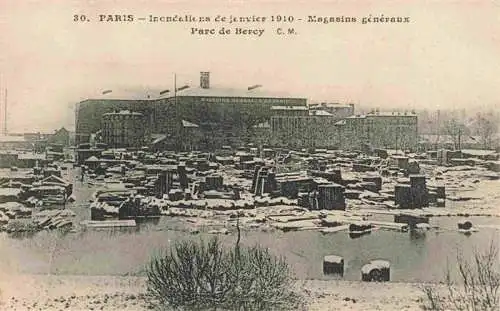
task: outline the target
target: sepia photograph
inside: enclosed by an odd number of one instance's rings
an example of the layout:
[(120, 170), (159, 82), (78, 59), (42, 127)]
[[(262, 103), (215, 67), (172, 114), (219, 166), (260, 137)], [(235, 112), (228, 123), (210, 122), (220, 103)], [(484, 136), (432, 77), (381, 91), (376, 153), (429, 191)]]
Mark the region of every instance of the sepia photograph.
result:
[(276, 0), (237, 1), (167, 0), (37, 1), (1, 0), (0, 5), (0, 310), (228, 311), (277, 310), (499, 311), (500, 299), (500, 1), (338, 0), (334, 1)]

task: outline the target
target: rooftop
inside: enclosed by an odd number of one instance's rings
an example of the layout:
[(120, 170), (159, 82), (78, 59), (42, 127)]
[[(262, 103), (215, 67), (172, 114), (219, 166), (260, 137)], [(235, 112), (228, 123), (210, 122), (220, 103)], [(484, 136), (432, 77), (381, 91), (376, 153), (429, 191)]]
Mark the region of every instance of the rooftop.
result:
[(313, 111), (309, 111), (309, 115), (314, 116), (332, 116), (332, 114), (324, 110), (315, 110)]
[(19, 195), (22, 191), (21, 189), (17, 188), (0, 188), (0, 196), (15, 196)]
[(365, 115), (368, 116), (372, 117), (377, 116), (384, 117), (391, 116), (400, 116), (415, 117), (416, 115), (415, 113), (411, 112), (371, 112)]
[[(193, 96), (216, 97), (224, 97), (247, 98), (300, 98), (296, 97), (290, 96), (290, 94), (284, 93), (271, 92), (265, 91), (260, 88), (250, 90), (246, 89), (229, 88), (219, 87), (213, 87), (207, 88), (195, 87), (193, 88), (188, 88), (177, 92), (176, 96), (179, 97)], [(162, 97), (166, 98), (170, 97), (174, 97), (174, 92), (170, 92), (163, 95)]]
[(153, 101), (161, 98), (186, 97), (220, 97), (243, 98), (290, 98), (307, 100), (305, 99), (307, 98), (295, 96), (284, 92), (271, 92), (258, 88), (249, 90), (246, 88), (243, 89), (212, 86), (210, 88), (190, 87), (182, 90), (178, 90), (176, 94), (171, 89), (168, 93), (160, 89), (154, 89), (132, 90), (128, 89), (120, 90), (114, 90), (105, 94), (98, 94), (90, 96), (81, 102), (89, 100), (99, 100), (140, 101)]
[(189, 96), (200, 97), (222, 97), (245, 98), (294, 98), (307, 99), (303, 97), (291, 96), (291, 94), (279, 92), (271, 92), (258, 88), (248, 90), (246, 87), (245, 89), (212, 86), (210, 88), (190, 87), (182, 90), (178, 90), (175, 95), (172, 89), (168, 92), (157, 89), (129, 90), (131, 89), (117, 90), (103, 94), (91, 95), (87, 100), (125, 100), (136, 101), (141, 100), (146, 101), (150, 100), (152, 101), (161, 98), (185, 97)]
[(270, 126), (269, 122), (265, 121), (266, 122), (263, 122), (253, 126), (253, 128), (270, 128)]
[(118, 112), (107, 113), (103, 114), (103, 116), (112, 115), (131, 115), (142, 116), (142, 114), (138, 112), (134, 112), (127, 110), (122, 110)]
[(403, 112), (405, 113), (399, 112), (369, 112), (371, 113), (363, 114), (358, 114), (347, 117), (347, 118), (354, 119), (358, 118), (375, 117), (414, 117), (418, 116), (414, 113), (410, 112)]
[(198, 125), (188, 121), (184, 120), (182, 120), (182, 126), (185, 128), (196, 128), (200, 127)]
[(308, 109), (308, 107), (304, 106), (273, 106), (272, 105), (271, 110), (284, 110), (293, 111), (297, 110), (298, 111), (307, 111)]
[(24, 142), (27, 140), (23, 137), (25, 136), (13, 136), (7, 135), (9, 136), (4, 135), (0, 135), (0, 142)]
[(333, 103), (332, 103), (323, 102), (319, 103), (313, 103), (309, 105), (311, 109), (331, 108), (352, 108), (354, 104)]
[(27, 153), (22, 153), (18, 155), (18, 159), (26, 159), (41, 160), (45, 160), (46, 158), (45, 154)]

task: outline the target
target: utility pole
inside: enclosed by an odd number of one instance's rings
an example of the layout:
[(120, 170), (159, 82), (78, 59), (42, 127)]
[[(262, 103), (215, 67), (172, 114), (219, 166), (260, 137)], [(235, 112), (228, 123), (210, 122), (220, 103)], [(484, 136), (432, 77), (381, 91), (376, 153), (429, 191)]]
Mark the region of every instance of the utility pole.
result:
[(461, 150), (461, 137), (462, 131), (461, 127), (459, 127), (458, 132), (458, 150)]
[(176, 150), (181, 149), (180, 146), (179, 141), (180, 135), (179, 135), (182, 130), (182, 124), (180, 124), (182, 121), (178, 119), (179, 113), (177, 103), (177, 96), (176, 73), (174, 73), (174, 109), (176, 113), (175, 114), (174, 118), (176, 123), (178, 123), (172, 128), (171, 126), (170, 130), (171, 132), (173, 128), (175, 132), (176, 133), (172, 133), (174, 138), (174, 142), (175, 148)]
[(176, 80), (176, 73), (174, 73), (174, 100), (176, 105), (177, 103), (177, 99), (176, 95), (177, 91)]
[(5, 89), (5, 93), (4, 108), (4, 135), (7, 136), (7, 110), (8, 105), (7, 100), (7, 89)]
[(440, 120), (440, 110), (437, 110), (436, 128), (436, 132), (437, 136), (436, 139), (435, 148), (437, 151), (439, 146), (440, 140), (441, 129)]

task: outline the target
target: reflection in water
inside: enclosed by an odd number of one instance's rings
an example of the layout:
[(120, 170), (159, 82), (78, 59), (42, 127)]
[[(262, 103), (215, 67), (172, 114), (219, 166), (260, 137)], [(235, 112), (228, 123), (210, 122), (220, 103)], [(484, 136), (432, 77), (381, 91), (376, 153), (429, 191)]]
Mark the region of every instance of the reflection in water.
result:
[[(464, 256), (470, 256), (473, 247), (484, 248), (488, 247), (492, 236), (499, 238), (499, 231), (485, 228), (466, 237), (455, 230), (456, 220), (449, 218), (442, 220), (440, 226), (450, 228), (438, 234), (433, 230), (426, 232), (396, 232), (379, 230), (354, 238), (346, 232), (327, 234), (309, 231), (301, 231), (285, 233), (276, 230), (268, 233), (257, 231), (242, 231), (242, 244), (248, 246), (259, 244), (269, 248), (274, 254), (285, 256), (298, 278), (331, 278), (323, 275), (323, 256), (334, 255), (343, 257), (345, 265), (344, 280), (360, 280), (360, 268), (371, 260), (382, 259), (391, 261), (391, 280), (396, 281), (436, 281), (441, 279), (448, 259), (456, 258), (457, 249), (464, 249)], [(91, 229), (75, 232), (42, 231), (30, 237), (12, 239), (5, 234), (0, 234), (0, 265), (25, 273), (49, 273), (87, 275), (142, 275), (151, 255), (160, 253), (171, 246), (171, 242), (181, 239), (207, 239), (213, 236), (205, 233), (193, 235), (181, 230), (185, 225), (178, 219), (164, 217), (158, 220), (157, 224), (148, 221), (140, 223), (136, 228), (110, 228), (97, 230)], [(235, 236), (233, 231), (230, 235), (221, 235), (221, 241), (228, 246), (234, 245)]]
[(32, 238), (35, 236), (36, 232), (37, 231), (28, 231), (24, 232), (16, 232), (8, 233), (8, 237), (10, 238), (19, 240)]
[(426, 236), (426, 231), (420, 230), (411, 230), (409, 231), (410, 235), (410, 240), (414, 242), (415, 245), (419, 245), (424, 244)]
[(368, 235), (372, 232), (370, 231), (364, 231), (360, 232), (349, 232), (349, 236), (352, 240), (353, 239), (359, 238), (365, 235)]
[(472, 233), (471, 231), (464, 231), (466, 232), (461, 232), (464, 236), (469, 237), (473, 234)]
[(144, 224), (157, 225), (160, 223), (160, 217), (151, 217), (147, 218), (136, 218), (136, 222), (139, 226)]

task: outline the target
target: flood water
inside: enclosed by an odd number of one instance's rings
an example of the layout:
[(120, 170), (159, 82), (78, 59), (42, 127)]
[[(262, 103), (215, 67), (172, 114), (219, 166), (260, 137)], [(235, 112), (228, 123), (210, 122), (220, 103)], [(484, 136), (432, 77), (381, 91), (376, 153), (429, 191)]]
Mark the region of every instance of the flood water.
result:
[[(469, 219), (480, 230), (468, 236), (457, 231), (457, 222), (464, 218), (454, 217), (434, 217), (429, 220), (431, 225), (439, 226), (441, 230), (434, 230), (418, 235), (405, 232), (378, 230), (358, 238), (352, 239), (347, 232), (325, 234), (313, 231), (282, 232), (242, 231), (242, 244), (250, 246), (258, 244), (268, 247), (274, 254), (285, 256), (296, 276), (300, 278), (328, 279), (332, 277), (323, 275), (322, 266), (323, 257), (327, 255), (338, 255), (344, 258), (345, 265), (344, 280), (361, 280), (360, 270), (363, 265), (374, 259), (384, 259), (391, 262), (391, 281), (414, 282), (435, 282), (443, 279), (447, 266), (454, 270), (458, 251), (462, 250), (465, 257), (470, 257), (474, 248), (484, 250), (488, 248), (492, 240), (500, 247), (500, 218), (492, 217), (470, 217)], [(163, 216), (157, 224), (151, 223), (140, 223), (137, 228), (119, 229), (91, 229), (66, 234), (56, 231), (42, 231), (31, 237), (11, 238), (5, 233), (0, 233), (0, 270), (16, 273), (43, 274), (93, 275), (144, 275), (145, 268), (151, 256), (169, 247), (173, 241), (186, 238), (195, 239), (206, 239), (212, 236), (205, 233), (194, 235), (182, 230), (186, 226), (182, 220)], [(95, 189), (81, 184), (73, 170), (66, 170), (63, 176), (74, 184), (76, 201), (70, 208), (77, 213), (76, 222), (90, 217), (90, 210), (84, 206)], [(232, 245), (236, 239), (234, 234), (221, 237), (228, 246)], [(379, 221), (392, 221), (392, 216), (376, 216)], [(493, 201), (487, 204), (500, 204), (496, 196)]]
[[(453, 267), (457, 252), (463, 249), (465, 256), (470, 256), (472, 248), (487, 249), (492, 238), (500, 241), (500, 230), (493, 228), (482, 228), (469, 236), (460, 233), (455, 229), (458, 218), (454, 217), (432, 218), (430, 223), (444, 228), (442, 232), (430, 231), (421, 235), (415, 235), (408, 233), (378, 230), (364, 236), (353, 239), (345, 232), (326, 234), (311, 231), (279, 232), (243, 231), (242, 243), (251, 246), (257, 243), (270, 248), (274, 253), (286, 257), (297, 277), (323, 279), (322, 260), (325, 255), (338, 255), (344, 257), (345, 263), (344, 280), (359, 280), (361, 266), (373, 259), (385, 259), (391, 261), (391, 280), (409, 282), (440, 281), (443, 277), (449, 260)], [(208, 234), (191, 235), (174, 229), (180, 225), (178, 220), (164, 217), (157, 225), (145, 223), (134, 229), (111, 229), (89, 230), (76, 233), (41, 232), (30, 238), (11, 238), (3, 234), (0, 239), (0, 267), (12, 272), (36, 274), (105, 275), (143, 275), (145, 267), (151, 255), (156, 254), (170, 245), (172, 241), (182, 238), (208, 238)], [(472, 217), (472, 222), (476, 225), (499, 225), (498, 218)], [(228, 246), (236, 240), (234, 235), (223, 236), (224, 241)]]

